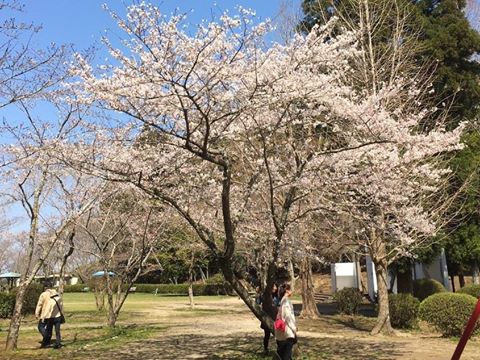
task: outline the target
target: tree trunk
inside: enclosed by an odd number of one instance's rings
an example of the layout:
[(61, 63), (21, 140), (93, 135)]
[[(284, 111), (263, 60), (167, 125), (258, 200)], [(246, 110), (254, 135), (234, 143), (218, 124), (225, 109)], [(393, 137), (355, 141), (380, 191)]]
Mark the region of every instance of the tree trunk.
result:
[(462, 289), (465, 285), (465, 280), (463, 272), (463, 270), (459, 270), (459, 275), (458, 273), (460, 286)]
[[(108, 310), (107, 325), (112, 328), (116, 326), (117, 317), (115, 313), (115, 309), (113, 291), (111, 287), (112, 285), (110, 279), (107, 274), (106, 279), (106, 288), (107, 298)], [(104, 273), (108, 274), (108, 271)]]
[(267, 282), (268, 274), (267, 276), (268, 270), (268, 266), (261, 260), (257, 265), (258, 277), (259, 285), (262, 290), (265, 290), (267, 287)]
[[(133, 281), (129, 283), (125, 292), (122, 292), (122, 287), (123, 281), (118, 281), (117, 288), (117, 290), (115, 294), (115, 304), (114, 308), (109, 310), (109, 315), (108, 324), (111, 328), (116, 326), (116, 322), (118, 319), (119, 314), (124, 303), (129, 293), (131, 286), (132, 288)], [(113, 291), (112, 294), (113, 296)]]
[(16, 298), (14, 310), (10, 323), (9, 330), (6, 343), (6, 351), (11, 351), (17, 349), (17, 343), (22, 317), (22, 310), (25, 296), (28, 285), (26, 282), (22, 282), (18, 288)]
[(290, 258), (288, 262), (288, 269), (290, 281), (291, 289), (293, 293), (295, 290), (295, 276), (294, 265), (292, 259)]
[(103, 311), (105, 308), (105, 293), (103, 289), (99, 290), (98, 291), (95, 287), (94, 291), (94, 295), (96, 303), (96, 307), (98, 311)]
[(93, 280), (93, 289), (96, 305), (97, 311), (103, 311), (105, 308), (105, 292), (106, 284), (104, 278), (102, 278), (104, 277)]
[(104, 271), (103, 280), (105, 284), (105, 291), (107, 299), (107, 325), (112, 328), (115, 327), (116, 322), (116, 318), (114, 309), (115, 309), (114, 303), (112, 286), (113, 286), (111, 279), (109, 275), (109, 269), (108, 271), (106, 266), (105, 268), (104, 266), (103, 273)]
[(455, 275), (451, 275), (451, 282), (452, 288), (452, 292), (456, 292), (455, 283)]
[(473, 265), (472, 266), (472, 280), (473, 284), (477, 284), (476, 285), (480, 284), (480, 272), (479, 267), (477, 261), (474, 261)]
[(397, 292), (400, 293), (413, 293), (413, 283), (411, 267), (409, 267), (402, 272), (397, 272)]
[(358, 257), (356, 253), (353, 253), (353, 263), (354, 261), (356, 280), (359, 291), (363, 293), (364, 291), (364, 287), (362, 283), (362, 276), (360, 263), (358, 259)]
[[(39, 260), (32, 270), (31, 274), (27, 276), (28, 271), (27, 269), (25, 273), (21, 281), (17, 292), (14, 310), (10, 323), (6, 344), (6, 351), (11, 351), (17, 349), (17, 342), (20, 328), (21, 324), (23, 304), (24, 304), (26, 292), (28, 288), (33, 281), (35, 276), (41, 267), (44, 260)], [(45, 257), (48, 256), (49, 249)]]
[(310, 259), (307, 257), (302, 260), (300, 268), (300, 273), (302, 292), (302, 306), (301, 317), (309, 319), (317, 319), (320, 315), (317, 308), (314, 296), (314, 290), (311, 263)]
[(194, 302), (193, 285), (194, 268), (195, 260), (195, 254), (193, 250), (192, 252), (190, 261), (189, 272), (189, 282), (188, 293), (190, 305), (191, 310), (192, 308), (193, 310), (195, 306)]
[[(123, 280), (117, 280), (117, 289), (115, 295), (115, 310), (118, 317), (119, 309), (121, 308), (121, 304), (122, 304), (124, 300), (123, 297), (122, 288)], [(128, 293), (130, 290), (130, 285), (126, 290), (125, 294), (129, 294)]]
[(189, 283), (188, 292), (190, 307), (192, 309), (194, 309), (195, 305), (194, 300), (193, 285), (191, 281)]
[(254, 315), (262, 322), (268, 326), (273, 334), (273, 325), (274, 321), (255, 301), (249, 294), (247, 289), (245, 287), (240, 281), (231, 268), (230, 262), (227, 262), (223, 260), (219, 260), (219, 264), (225, 279), (229, 283), (232, 288), (243, 301)]
[(63, 295), (65, 286), (65, 274), (61, 272), (60, 273), (58, 287), (58, 293), (61, 295)]
[(108, 315), (107, 324), (110, 328), (114, 328), (116, 325), (117, 317), (113, 308), (109, 306), (109, 310)]
[(62, 295), (64, 293), (65, 279), (65, 269), (68, 258), (73, 254), (74, 250), (74, 242), (73, 242), (75, 235), (75, 229), (73, 229), (69, 235), (68, 238), (69, 247), (62, 259), (62, 261), (59, 274), (59, 288), (58, 292)]
[(372, 330), (370, 335), (376, 335), (382, 333), (388, 335), (393, 335), (394, 331), (391, 325), (389, 309), (387, 275), (387, 264), (384, 260), (379, 262), (375, 262), (377, 280), (378, 290), (378, 315), (376, 324)]
[(205, 284), (208, 277), (206, 276), (204, 271), (203, 270), (201, 266), (200, 265), (199, 269), (203, 285), (204, 284)]

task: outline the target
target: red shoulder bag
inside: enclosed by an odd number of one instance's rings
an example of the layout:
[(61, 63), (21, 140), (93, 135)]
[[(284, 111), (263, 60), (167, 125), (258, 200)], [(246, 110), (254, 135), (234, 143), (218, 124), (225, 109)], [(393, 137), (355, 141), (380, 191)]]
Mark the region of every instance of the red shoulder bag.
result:
[(285, 332), (286, 328), (286, 323), (281, 317), (282, 310), (282, 306), (281, 305), (280, 310), (277, 314), (276, 321), (275, 319), (274, 325), (274, 329), (279, 331), (281, 332)]

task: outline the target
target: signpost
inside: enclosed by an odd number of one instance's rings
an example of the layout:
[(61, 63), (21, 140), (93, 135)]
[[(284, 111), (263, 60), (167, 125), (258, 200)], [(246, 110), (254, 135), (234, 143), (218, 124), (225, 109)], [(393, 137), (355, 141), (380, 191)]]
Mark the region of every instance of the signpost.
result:
[(477, 303), (473, 312), (468, 322), (461, 338), (451, 359), (452, 360), (458, 360), (460, 359), (467, 342), (474, 330), (477, 321), (480, 315), (480, 299), (478, 299)]

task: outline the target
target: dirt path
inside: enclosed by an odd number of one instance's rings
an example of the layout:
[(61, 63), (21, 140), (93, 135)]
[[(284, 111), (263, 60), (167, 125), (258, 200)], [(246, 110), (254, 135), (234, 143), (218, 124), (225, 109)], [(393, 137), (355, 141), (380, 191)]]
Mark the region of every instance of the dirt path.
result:
[[(140, 322), (168, 326), (168, 330), (150, 339), (107, 351), (88, 350), (68, 355), (70, 359), (190, 359), (260, 359), (261, 343), (263, 334), (258, 322), (238, 299), (231, 298), (216, 302), (200, 302), (192, 312), (185, 303), (167, 303), (142, 311), (145, 316), (139, 316)], [(316, 322), (299, 321), (300, 348), (304, 355), (303, 359), (358, 359), (387, 360), (394, 359), (439, 360), (449, 359), (456, 345), (454, 341), (431, 334), (401, 332), (397, 337), (371, 337), (367, 331), (352, 329), (349, 325), (333, 321), (334, 317), (325, 317)], [(480, 359), (477, 349), (480, 342), (476, 340), (468, 344), (462, 360)], [(273, 354), (275, 345), (272, 340), (270, 348)]]

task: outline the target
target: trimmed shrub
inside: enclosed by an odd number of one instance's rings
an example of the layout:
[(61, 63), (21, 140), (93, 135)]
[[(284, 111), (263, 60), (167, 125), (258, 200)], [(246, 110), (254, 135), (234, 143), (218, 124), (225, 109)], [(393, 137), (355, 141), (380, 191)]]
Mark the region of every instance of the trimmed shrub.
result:
[[(143, 293), (153, 293), (157, 292), (158, 295), (188, 295), (188, 284), (134, 284), (133, 287), (136, 287), (136, 292)], [(228, 287), (223, 284), (193, 284), (193, 292), (195, 296), (216, 295), (229, 295)]]
[(445, 287), (439, 282), (433, 279), (421, 279), (413, 281), (413, 296), (422, 301), (431, 295), (438, 293), (446, 292)]
[(136, 292), (145, 293), (155, 293), (157, 290), (157, 294), (162, 295), (188, 295), (188, 284), (134, 284), (133, 287), (136, 287)]
[(424, 300), (420, 305), (419, 312), (420, 318), (433, 326), (445, 336), (460, 336), (462, 333), (467, 323), (476, 304), (477, 300), (476, 298), (467, 294), (449, 293), (445, 292), (432, 295)]
[(337, 308), (339, 312), (349, 315), (354, 315), (358, 313), (359, 307), (362, 303), (362, 293), (356, 288), (344, 288), (333, 295), (334, 300), (337, 304)]
[(461, 293), (470, 295), (475, 297), (476, 298), (480, 298), (480, 285), (474, 284), (472, 284), (465, 286), (457, 291), (459, 292), (457, 293)]
[[(43, 285), (38, 283), (31, 283), (27, 289), (25, 295), (22, 311), (23, 314), (34, 314), (37, 302), (40, 295), (43, 291)], [(12, 294), (15, 296), (18, 288), (13, 288)]]
[(394, 328), (398, 328), (409, 329), (414, 328), (417, 324), (417, 320), (419, 309), (420, 301), (416, 298), (409, 294), (389, 294), (389, 303), (390, 315), (391, 323)]
[[(156, 293), (159, 295), (188, 295), (188, 284), (135, 284), (131, 287), (136, 287), (135, 292), (140, 293)], [(217, 283), (205, 284), (193, 284), (193, 292), (195, 296), (218, 295), (230, 295), (232, 292), (227, 284)], [(72, 292), (82, 292), (87, 285), (85, 284), (79, 284), (75, 285), (66, 285), (64, 291), (65, 293)], [(126, 291), (127, 287), (123, 286), (123, 291)]]
[(84, 289), (89, 286), (85, 285), (87, 284), (77, 284), (73, 285), (65, 285), (64, 288), (64, 293), (82, 292), (84, 292)]
[(0, 318), (10, 318), (12, 315), (14, 310), (15, 302), (15, 295), (8, 293), (0, 293)]
[(222, 273), (218, 273), (206, 279), (206, 284), (221, 284), (225, 283), (225, 281), (224, 277)]

